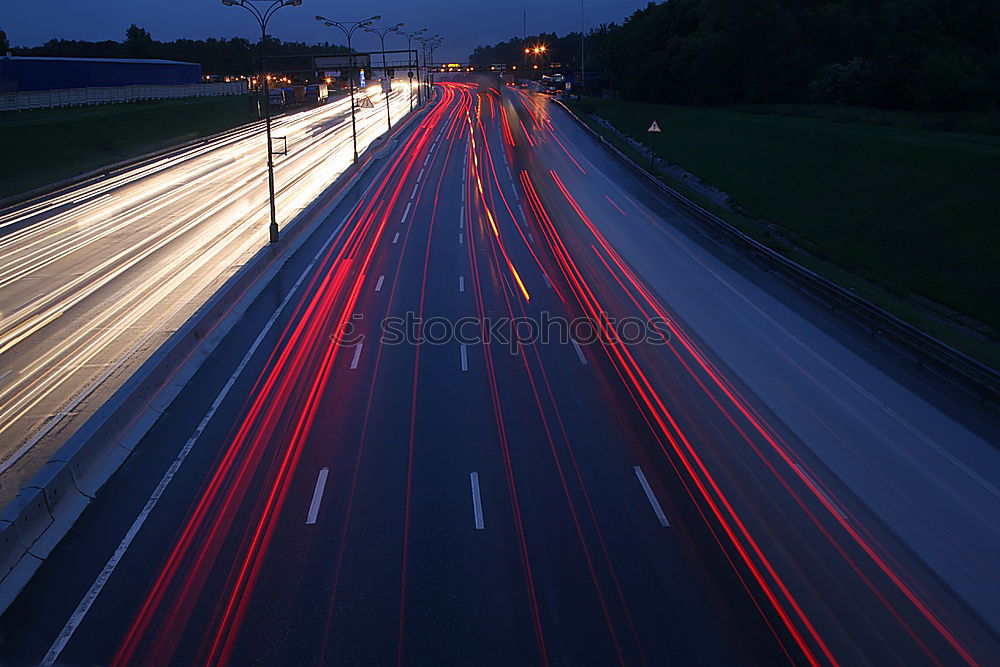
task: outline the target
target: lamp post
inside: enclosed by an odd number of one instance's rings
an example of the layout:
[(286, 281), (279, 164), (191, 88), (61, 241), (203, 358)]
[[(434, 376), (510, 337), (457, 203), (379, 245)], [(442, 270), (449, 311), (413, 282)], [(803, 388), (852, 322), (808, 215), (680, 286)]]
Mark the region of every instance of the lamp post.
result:
[[(411, 33), (401, 33), (407, 40), (408, 60), (412, 51), (412, 41), (427, 31), (427, 27)], [(417, 81), (418, 105), (421, 103), (420, 98), (420, 85), (419, 58), (416, 64), (417, 76)], [(412, 95), (412, 81), (411, 79), (410, 102), (410, 110), (412, 111), (413, 104)]]
[(429, 46), (431, 64), (433, 67), (434, 59), (434, 50), (443, 43), (444, 39), (439, 36), (431, 42)]
[(351, 116), (354, 162), (356, 163), (358, 159), (356, 127), (354, 95), (354, 91), (353, 72), (355, 64), (354, 53), (351, 43), (352, 35), (360, 28), (364, 28), (373, 22), (381, 19), (381, 16), (376, 15), (363, 20), (352, 22), (343, 22), (335, 21), (319, 16), (315, 16), (315, 20), (322, 22), (327, 27), (335, 27), (344, 32), (347, 40), (347, 44), (350, 54), (351, 64), (349, 70), (349, 83), (351, 106)]
[(388, 130), (391, 130), (391, 117), (389, 99), (389, 93), (391, 90), (391, 83), (386, 62), (385, 45), (384, 41), (386, 36), (392, 32), (396, 32), (404, 25), (402, 22), (380, 31), (368, 25), (362, 26), (364, 31), (372, 33), (378, 36), (380, 40), (384, 79), (383, 88), (386, 104), (387, 120)]
[[(430, 73), (428, 65), (428, 57), (429, 45), (435, 40), (439, 38), (439, 34), (433, 36), (421, 37), (416, 39), (422, 44), (421, 52), (423, 56), (424, 66), (425, 72), (424, 85), (428, 87), (429, 83)], [(424, 91), (424, 99), (428, 100), (430, 95), (429, 86), (428, 89)]]
[(286, 6), (300, 6), (303, 0), (274, 0), (263, 10), (254, 3), (261, 0), (222, 0), (223, 5), (231, 7), (238, 6), (248, 10), (258, 22), (261, 29), (260, 55), (261, 61), (261, 77), (263, 88), (265, 107), (267, 155), (270, 213), (269, 238), (270, 243), (276, 243), (279, 238), (279, 232), (276, 216), (274, 177), (268, 78), (264, 61), (263, 50), (266, 39), (266, 31), (267, 23), (276, 11)]
[[(425, 66), (428, 71), (428, 78), (431, 78), (430, 70), (433, 66), (434, 60), (433, 55), (434, 49), (441, 45), (443, 42), (443, 37), (436, 35), (435, 36), (422, 40), (426, 49), (425, 54)], [(427, 82), (432, 85), (433, 81), (432, 80)], [(429, 57), (430, 63), (428, 63), (428, 55)]]
[(537, 45), (530, 48), (525, 48), (526, 62), (528, 57), (531, 56), (533, 61), (532, 70), (537, 70), (539, 57), (546, 53), (547, 49), (546, 45)]

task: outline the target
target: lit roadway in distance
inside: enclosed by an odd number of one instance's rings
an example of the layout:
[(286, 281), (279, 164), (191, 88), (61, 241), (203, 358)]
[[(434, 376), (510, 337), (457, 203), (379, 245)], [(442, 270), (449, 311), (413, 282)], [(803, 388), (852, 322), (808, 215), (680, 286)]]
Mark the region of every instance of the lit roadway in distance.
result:
[[(908, 373), (851, 328), (744, 258), (703, 236), (684, 210), (650, 192), (546, 98), (518, 90), (442, 83), (430, 108), (401, 134), (399, 149), (372, 169), (364, 195), (335, 207), (241, 319), (0, 620), (3, 664), (364, 664), (504, 665), (981, 664), (997, 661), (999, 511), (997, 434), (979, 409)], [(664, 324), (670, 339), (588, 341), (576, 335), (511, 349), (505, 340), (473, 341), (488, 318), (585, 318), (609, 327), (604, 316)], [(384, 323), (412, 317), (475, 323), (458, 338), (389, 340)]]
[[(77, 427), (220, 285), (267, 242), (268, 201), (262, 124), (171, 155), (90, 185), (78, 187), (0, 215), (0, 463), (0, 503), (9, 502), (19, 488)], [(276, 119), (274, 136), (287, 138), (288, 155), (275, 155), (277, 215), (282, 226), (295, 217), (352, 163), (350, 105), (345, 95), (317, 108)], [(357, 110), (359, 151), (387, 131), (384, 98), (379, 85), (367, 89), (375, 107)], [(404, 86), (397, 86), (389, 97), (393, 119), (399, 119), (411, 108)]]

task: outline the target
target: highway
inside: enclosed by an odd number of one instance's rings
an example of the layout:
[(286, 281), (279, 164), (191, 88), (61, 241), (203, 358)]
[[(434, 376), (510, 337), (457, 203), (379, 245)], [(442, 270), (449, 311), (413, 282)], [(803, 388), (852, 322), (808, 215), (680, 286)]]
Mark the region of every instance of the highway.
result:
[(318, 227), (162, 417), (0, 621), (2, 664), (365, 664), (502, 665), (995, 664), (999, 655), (1000, 437), (990, 413), (905, 367), (833, 313), (700, 232), (688, 213), (645, 188), (548, 99), (517, 89), (456, 82), (439, 84), (434, 105), (403, 135), (399, 149)]
[[(81, 423), (213, 292), (267, 242), (268, 199), (262, 126), (258, 124), (94, 182), (0, 213), (0, 443), (0, 502), (6, 503)], [(274, 125), (275, 149), (288, 152), (275, 158), (277, 218), (283, 225), (317, 197), (353, 160), (349, 100), (341, 97), (314, 109), (278, 118)], [(383, 94), (372, 89), (369, 95), (375, 107), (357, 110), (359, 152), (387, 129)], [(392, 115), (397, 120), (410, 110), (405, 91), (395, 90), (391, 97)]]

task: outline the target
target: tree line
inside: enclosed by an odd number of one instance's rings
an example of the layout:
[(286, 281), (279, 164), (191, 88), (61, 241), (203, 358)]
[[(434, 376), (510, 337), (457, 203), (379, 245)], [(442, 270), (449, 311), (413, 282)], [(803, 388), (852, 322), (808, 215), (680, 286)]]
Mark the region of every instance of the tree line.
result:
[[(830, 103), (894, 109), (938, 110), (942, 111), (996, 109), (1000, 103), (1000, 3), (996, 0), (669, 0), (637, 11), (620, 24), (606, 24), (586, 33), (587, 92), (611, 91), (629, 99), (681, 104)], [(547, 43), (548, 60), (579, 67), (580, 32), (562, 36), (542, 34), (525, 40), (520, 38), (477, 48), (469, 58), (474, 64), (533, 62), (524, 55), (524, 44)]]
[[(60, 39), (52, 39), (41, 45), (32, 47), (7, 47), (13, 55), (97, 58), (148, 58), (174, 60), (199, 63), (205, 75), (249, 75), (259, 71), (259, 55), (262, 49), (269, 56), (315, 54), (333, 54), (349, 52), (345, 47), (327, 42), (312, 44), (284, 41), (268, 36), (265, 42), (261, 43), (238, 37), (217, 39), (211, 38), (200, 40), (182, 39), (166, 42), (154, 40), (148, 31), (133, 24), (128, 28), (122, 41), (109, 40), (94, 42)], [(0, 30), (0, 46), (8, 39)]]

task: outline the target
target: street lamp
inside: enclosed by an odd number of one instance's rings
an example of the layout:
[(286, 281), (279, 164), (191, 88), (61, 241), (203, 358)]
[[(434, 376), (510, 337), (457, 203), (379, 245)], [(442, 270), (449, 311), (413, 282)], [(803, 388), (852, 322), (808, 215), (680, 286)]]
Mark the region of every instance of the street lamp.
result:
[[(402, 35), (406, 37), (408, 48), (408, 60), (412, 51), (412, 41), (427, 31), (426, 27), (422, 29), (411, 33), (402, 33)], [(420, 85), (419, 58), (416, 63), (417, 77), (418, 106), (421, 102), (420, 95)], [(411, 75), (410, 88), (410, 111), (412, 111), (413, 104), (412, 99), (412, 77)]]
[(430, 49), (430, 45), (440, 38), (439, 34), (434, 36), (422, 37), (417, 40), (421, 43), (423, 48), (421, 50), (423, 55), (425, 72), (425, 79), (424, 84), (428, 86), (428, 90), (425, 90), (424, 97), (425, 100), (429, 99), (430, 94), (429, 81), (431, 73), (428, 64), (428, 53)]
[(391, 132), (391, 117), (389, 99), (389, 93), (391, 90), (391, 79), (389, 76), (386, 59), (384, 39), (389, 33), (398, 31), (404, 24), (402, 22), (380, 31), (368, 25), (362, 26), (363, 30), (374, 34), (378, 36), (380, 40), (384, 79), (383, 86), (383, 92), (385, 96), (388, 128)]
[[(425, 53), (425, 66), (428, 70), (428, 75), (430, 78), (430, 70), (433, 66), (434, 62), (433, 54), (435, 49), (443, 43), (443, 37), (436, 35), (435, 36), (422, 40), (427, 50)], [(430, 62), (428, 65), (428, 56), (429, 55)], [(432, 81), (428, 83), (434, 83)]]
[(524, 49), (525, 55), (525, 64), (527, 65), (529, 56), (531, 56), (533, 63), (531, 68), (535, 70), (539, 69), (538, 63), (539, 61), (539, 56), (542, 56), (547, 51), (547, 47), (544, 45), (536, 45), (532, 47), (527, 47)]
[(315, 20), (322, 22), (327, 27), (336, 27), (343, 31), (347, 40), (347, 44), (350, 54), (351, 64), (349, 70), (349, 84), (351, 104), (351, 115), (354, 161), (356, 163), (358, 159), (356, 127), (355, 113), (353, 71), (355, 64), (355, 54), (351, 45), (351, 40), (354, 32), (360, 28), (364, 28), (373, 22), (381, 19), (381, 16), (376, 15), (363, 20), (352, 22), (343, 22), (335, 21), (319, 16), (315, 16)]
[(274, 0), (263, 10), (254, 3), (262, 0), (222, 0), (223, 5), (230, 7), (238, 6), (248, 10), (258, 22), (261, 29), (260, 54), (265, 110), (267, 149), (267, 159), (270, 211), (269, 239), (270, 243), (276, 243), (279, 237), (279, 233), (276, 216), (275, 196), (270, 108), (268, 78), (265, 67), (263, 50), (266, 39), (266, 31), (267, 23), (276, 11), (286, 6), (298, 6), (302, 4), (302, 0)]

